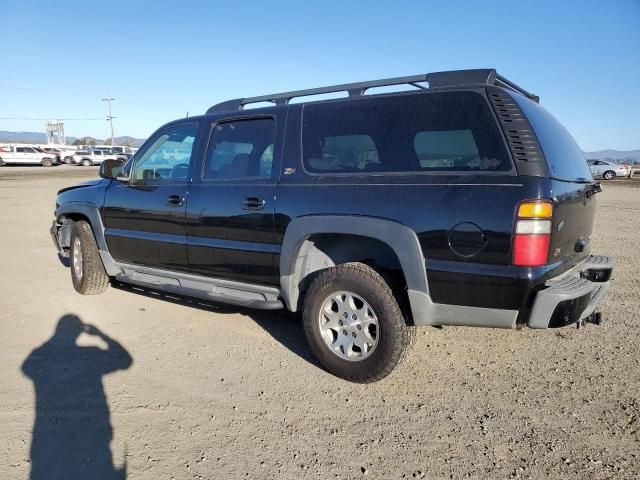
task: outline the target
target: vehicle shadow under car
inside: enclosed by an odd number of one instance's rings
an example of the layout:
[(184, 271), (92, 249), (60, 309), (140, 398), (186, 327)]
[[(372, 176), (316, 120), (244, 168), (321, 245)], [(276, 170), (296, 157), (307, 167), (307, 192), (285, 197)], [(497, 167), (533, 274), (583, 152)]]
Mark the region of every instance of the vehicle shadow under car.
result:
[(265, 310), (251, 309), (194, 298), (124, 283), (117, 281), (111, 281), (112, 288), (132, 294), (144, 296), (171, 303), (219, 314), (226, 315), (238, 313), (248, 316), (262, 328), (274, 339), (302, 359), (319, 368), (323, 368), (312, 354), (305, 338), (300, 316), (285, 309), (277, 310)]

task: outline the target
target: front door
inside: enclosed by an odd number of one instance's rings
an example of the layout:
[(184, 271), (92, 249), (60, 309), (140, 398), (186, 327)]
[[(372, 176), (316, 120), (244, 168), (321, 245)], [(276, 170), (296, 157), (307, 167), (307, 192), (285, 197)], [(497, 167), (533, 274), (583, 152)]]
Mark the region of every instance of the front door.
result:
[(149, 139), (135, 157), (127, 181), (114, 180), (107, 190), (103, 211), (106, 241), (111, 254), (118, 262), (175, 271), (189, 272), (186, 250), (185, 219), (191, 166), (194, 162), (198, 123), (184, 123), (162, 129)]
[(280, 248), (274, 242), (274, 211), (278, 156), (281, 149), (284, 118), (285, 113), (281, 110), (270, 115), (244, 116), (230, 120), (217, 121), (208, 126), (208, 146), (201, 166), (194, 172), (187, 209), (187, 251), (192, 273), (212, 277), (247, 283), (266, 285), (277, 285), (279, 281), (275, 261)]
[(33, 148), (29, 147), (16, 147), (16, 163), (28, 164), (33, 163), (41, 163), (36, 151)]

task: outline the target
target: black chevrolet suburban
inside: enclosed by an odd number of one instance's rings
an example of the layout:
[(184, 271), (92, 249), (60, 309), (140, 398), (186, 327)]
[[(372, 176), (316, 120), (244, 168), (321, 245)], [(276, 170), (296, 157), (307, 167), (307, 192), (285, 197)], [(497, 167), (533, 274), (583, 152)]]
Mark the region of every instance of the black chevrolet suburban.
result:
[[(68, 257), (74, 287), (80, 294), (102, 294), (113, 280), (153, 289), (258, 309), (285, 309), (302, 314), (306, 337), (314, 354), (331, 373), (351, 381), (372, 382), (389, 374), (408, 349), (414, 326), (458, 325), (506, 328), (549, 328), (600, 321), (595, 309), (608, 290), (614, 260), (589, 253), (599, 183), (595, 183), (580, 149), (566, 129), (538, 104), (540, 99), (490, 69), (432, 73), (232, 100), (210, 107), (204, 115), (169, 122), (154, 133), (129, 162), (106, 160), (100, 168), (101, 179), (59, 191), (51, 234), (60, 255)], [(317, 99), (330, 93), (341, 98)]]

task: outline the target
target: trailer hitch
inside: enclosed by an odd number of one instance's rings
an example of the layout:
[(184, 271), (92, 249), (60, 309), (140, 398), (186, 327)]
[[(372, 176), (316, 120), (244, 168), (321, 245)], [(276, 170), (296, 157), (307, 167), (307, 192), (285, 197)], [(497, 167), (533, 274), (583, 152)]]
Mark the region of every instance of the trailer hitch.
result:
[(587, 323), (589, 323), (597, 325), (601, 325), (603, 320), (602, 318), (602, 314), (599, 312), (594, 312), (589, 315), (576, 323), (578, 330), (580, 327), (584, 327)]

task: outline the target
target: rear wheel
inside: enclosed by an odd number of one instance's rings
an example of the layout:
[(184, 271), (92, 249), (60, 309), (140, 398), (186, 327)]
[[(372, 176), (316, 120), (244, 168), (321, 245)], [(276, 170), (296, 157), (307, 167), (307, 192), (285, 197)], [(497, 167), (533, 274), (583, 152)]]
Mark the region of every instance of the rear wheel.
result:
[(318, 275), (309, 288), (305, 298), (303, 316), (305, 335), (314, 354), (326, 369), (335, 375), (350, 381), (368, 383), (382, 379), (390, 373), (403, 357), (408, 348), (413, 331), (406, 323), (399, 305), (389, 286), (375, 270), (361, 263), (349, 263), (330, 268)]
[(613, 171), (607, 171), (603, 173), (603, 178), (607, 180), (613, 180), (616, 176), (615, 172)]
[(52, 167), (53, 165), (53, 161), (49, 158), (44, 158), (41, 163), (44, 167)]
[(91, 227), (86, 221), (79, 221), (74, 224), (71, 234), (70, 243), (70, 263), (72, 280), (75, 290), (80, 293), (86, 295), (100, 294), (107, 290), (109, 283), (109, 278), (105, 271)]
[(0, 167), (4, 166), (5, 164), (5, 163), (0, 156)]
[(91, 160), (87, 159), (85, 159), (81, 161), (82, 166), (92, 166), (92, 164)]

